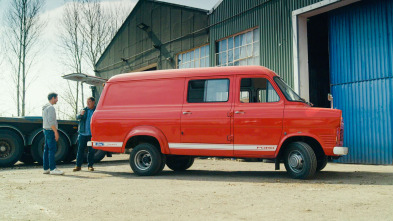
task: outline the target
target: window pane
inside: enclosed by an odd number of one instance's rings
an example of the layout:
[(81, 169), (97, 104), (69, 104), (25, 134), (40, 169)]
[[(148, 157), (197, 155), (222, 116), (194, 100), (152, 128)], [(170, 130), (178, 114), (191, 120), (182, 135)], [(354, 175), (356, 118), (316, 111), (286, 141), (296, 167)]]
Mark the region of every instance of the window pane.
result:
[(201, 57), (204, 57), (205, 55), (205, 47), (202, 47), (201, 50)]
[(259, 56), (260, 47), (259, 42), (255, 43), (253, 45), (253, 55), (255, 56)]
[(233, 62), (233, 50), (229, 50), (228, 53), (228, 62)]
[(204, 101), (205, 85), (206, 80), (193, 80), (188, 82), (188, 90), (187, 101), (190, 103), (200, 103)]
[(227, 62), (227, 54), (228, 53), (224, 52), (222, 54), (222, 61), (221, 59), (222, 64), (226, 64)]
[(206, 98), (205, 101), (208, 102), (223, 102), (228, 101), (229, 85), (229, 80), (227, 79), (219, 79), (217, 80), (208, 80), (207, 82), (207, 86), (205, 98)]
[(246, 33), (245, 34), (246, 40), (246, 44), (251, 44), (252, 42), (253, 36), (253, 32), (251, 31)]
[(219, 42), (219, 49), (218, 47), (219, 52), (226, 51), (227, 49), (227, 39), (225, 39)]
[(260, 41), (259, 36), (259, 29), (257, 28), (258, 29), (254, 29), (253, 32), (253, 40), (254, 42), (258, 41), (259, 42)]
[(240, 56), (240, 49), (238, 48), (237, 47), (234, 51), (234, 60), (239, 60)]
[(196, 60), (195, 61), (195, 67), (200, 67), (200, 60), (198, 59)]
[(205, 49), (205, 55), (204, 56), (208, 57), (209, 55), (209, 47), (210, 49), (209, 45), (208, 45), (204, 47)]
[(247, 57), (251, 57), (253, 53), (252, 52), (253, 47), (252, 49), (253, 46), (252, 45), (248, 45), (247, 48)]
[(210, 61), (208, 57), (206, 58), (205, 59), (205, 67), (210, 67)]
[(234, 45), (233, 38), (233, 37), (229, 38), (228, 39), (228, 50), (232, 49)]
[(240, 45), (240, 35), (234, 37), (236, 38), (234, 39), (235, 43), (235, 47), (239, 47)]
[[(274, 102), (278, 102), (280, 99), (278, 95), (268, 80), (264, 78), (242, 78), (241, 81), (240, 90), (243, 92), (247, 91), (249, 94), (249, 103), (259, 103)], [(243, 102), (242, 99), (246, 99), (241, 94), (240, 101)]]
[(245, 48), (244, 46), (240, 48), (240, 59), (242, 59), (246, 57), (247, 57), (247, 51), (246, 46)]
[(247, 44), (245, 34), (242, 34), (240, 37), (240, 42), (242, 43), (239, 43), (243, 46)]
[(273, 87), (270, 83), (271, 82), (268, 82), (267, 87), (267, 102), (278, 102), (280, 99), (277, 93)]
[(194, 60), (194, 51), (191, 51), (190, 54), (190, 61)]
[(249, 91), (241, 91), (240, 94), (240, 102), (243, 103), (249, 103)]

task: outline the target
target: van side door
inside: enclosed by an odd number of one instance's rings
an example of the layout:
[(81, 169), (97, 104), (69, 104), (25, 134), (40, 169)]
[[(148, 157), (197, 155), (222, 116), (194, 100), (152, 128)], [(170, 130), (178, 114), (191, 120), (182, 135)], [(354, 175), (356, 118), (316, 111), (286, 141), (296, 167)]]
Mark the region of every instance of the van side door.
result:
[(276, 91), (278, 91), (277, 86), (265, 75), (238, 75), (236, 78), (236, 85), (234, 105), (234, 154), (238, 156), (246, 156), (265, 157), (274, 156), (276, 149), (281, 137), (283, 122), (284, 100)]
[(231, 119), (233, 95), (231, 91), (233, 80), (232, 76), (211, 76), (205, 77), (187, 78), (185, 84), (185, 100), (182, 108), (181, 117), (181, 144), (170, 144), (171, 152), (175, 154), (192, 155), (219, 156), (233, 156), (233, 145), (231, 129)]

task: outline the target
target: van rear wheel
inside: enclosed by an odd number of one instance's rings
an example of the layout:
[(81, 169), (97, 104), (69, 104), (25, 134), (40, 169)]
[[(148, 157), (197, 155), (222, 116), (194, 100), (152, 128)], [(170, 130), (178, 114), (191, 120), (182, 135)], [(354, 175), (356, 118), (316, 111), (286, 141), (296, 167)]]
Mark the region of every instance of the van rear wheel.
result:
[(162, 163), (163, 157), (159, 150), (153, 145), (148, 143), (144, 143), (136, 146), (132, 151), (130, 155), (130, 165), (135, 174), (139, 175), (140, 176), (149, 176), (154, 175), (159, 172), (159, 171), (162, 167)]
[(182, 171), (186, 170), (192, 166), (194, 162), (194, 157), (188, 156), (167, 156), (167, 160), (166, 165), (171, 169), (175, 171)]
[(284, 163), (287, 171), (291, 177), (297, 179), (307, 179), (311, 177), (315, 174), (317, 166), (317, 160), (315, 154), (313, 150), (307, 143), (301, 142), (294, 142), (290, 144), (286, 150), (285, 153)]

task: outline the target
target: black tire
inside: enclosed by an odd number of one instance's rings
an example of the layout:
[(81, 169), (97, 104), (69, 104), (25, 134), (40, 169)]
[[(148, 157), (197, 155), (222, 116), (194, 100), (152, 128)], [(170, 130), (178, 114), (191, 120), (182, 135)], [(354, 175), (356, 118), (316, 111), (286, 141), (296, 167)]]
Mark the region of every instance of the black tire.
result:
[(136, 146), (132, 151), (130, 155), (130, 165), (135, 174), (139, 175), (140, 176), (149, 176), (154, 175), (159, 172), (159, 171), (162, 166), (163, 156), (159, 150), (158, 149), (158, 148), (151, 144), (147, 143), (143, 143)]
[[(98, 163), (106, 156), (106, 152), (102, 150), (99, 150), (93, 149), (94, 153), (94, 163)], [(87, 163), (88, 151), (88, 147), (86, 147), (84, 151), (83, 162), (83, 163)], [(76, 147), (75, 155), (75, 159), (77, 155), (77, 148), (79, 147)]]
[[(42, 133), (36, 137), (33, 142), (31, 149), (31, 154), (34, 160), (41, 164), (43, 163), (43, 155), (45, 142), (45, 138), (43, 133)], [(64, 135), (60, 134), (59, 139), (57, 143), (57, 150), (55, 154), (55, 161), (56, 163), (60, 163), (62, 161), (66, 158), (69, 151), (69, 143), (67, 139)]]
[(32, 164), (34, 163), (34, 159), (32, 157), (30, 152), (24, 152), (21, 157), (20, 160), (22, 162), (25, 164)]
[(166, 165), (171, 169), (175, 171), (184, 171), (191, 167), (193, 165), (194, 161), (194, 157), (188, 156), (168, 156), (167, 158)]
[(74, 145), (70, 147), (67, 155), (63, 161), (65, 163), (69, 163), (76, 159), (76, 151), (78, 151), (74, 149), (77, 149), (77, 146)]
[(23, 142), (19, 135), (12, 131), (2, 130), (0, 130), (0, 167), (6, 167), (13, 166), (21, 157), (24, 151), (24, 147)]
[(162, 154), (161, 166), (160, 167), (158, 171), (158, 173), (162, 171), (163, 171), (164, 168), (166, 164), (166, 155)]
[(317, 165), (317, 160), (315, 154), (313, 150), (307, 143), (301, 142), (292, 142), (288, 147), (285, 152), (284, 159), (285, 168), (292, 178), (299, 179), (307, 179), (311, 177), (315, 174)]
[(328, 162), (328, 158), (326, 156), (322, 156), (324, 157), (319, 157), (321, 158), (317, 159), (317, 165), (316, 170), (317, 172), (323, 170), (326, 166)]

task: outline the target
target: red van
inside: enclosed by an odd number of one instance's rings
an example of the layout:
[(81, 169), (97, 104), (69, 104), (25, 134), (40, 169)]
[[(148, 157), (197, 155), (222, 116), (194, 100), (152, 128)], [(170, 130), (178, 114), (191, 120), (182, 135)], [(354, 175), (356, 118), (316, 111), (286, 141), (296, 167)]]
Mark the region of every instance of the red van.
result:
[(222, 67), (157, 71), (121, 74), (113, 77), (106, 83), (91, 122), (92, 144), (95, 149), (119, 153), (130, 152), (130, 166), (137, 175), (153, 175), (163, 170), (165, 165), (175, 171), (188, 169), (194, 163), (194, 157), (205, 156), (275, 159), (277, 170), (282, 161), (285, 165), (286, 169), (293, 178), (307, 179), (325, 167), (329, 158), (336, 158), (348, 154), (348, 148), (343, 146), (343, 130), (342, 111), (335, 109), (309, 107), (282, 79), (269, 69), (258, 66), (248, 66), (246, 67)]

